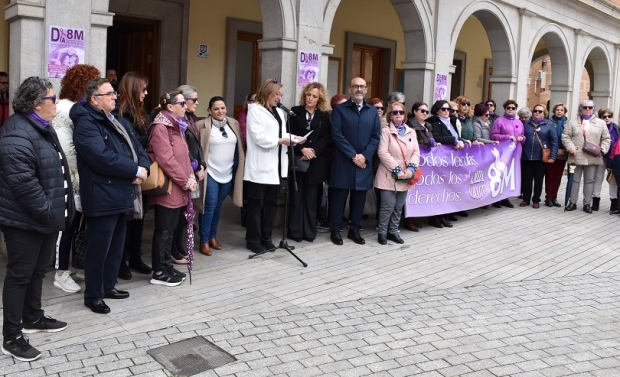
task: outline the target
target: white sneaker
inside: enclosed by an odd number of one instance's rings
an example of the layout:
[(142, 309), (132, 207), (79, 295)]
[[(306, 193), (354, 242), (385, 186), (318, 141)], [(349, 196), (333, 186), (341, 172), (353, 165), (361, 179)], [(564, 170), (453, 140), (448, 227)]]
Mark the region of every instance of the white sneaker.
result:
[(81, 288), (71, 277), (70, 271), (57, 271), (55, 275), (54, 282), (54, 286), (66, 292), (73, 293), (80, 292)]
[(75, 275), (75, 279), (78, 280), (84, 281), (85, 279), (85, 277), (84, 270), (78, 270), (76, 274)]

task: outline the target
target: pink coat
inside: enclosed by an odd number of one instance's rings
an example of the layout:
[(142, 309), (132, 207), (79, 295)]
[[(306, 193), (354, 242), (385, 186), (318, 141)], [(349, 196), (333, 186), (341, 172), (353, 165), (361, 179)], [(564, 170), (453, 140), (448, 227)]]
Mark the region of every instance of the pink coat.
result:
[[(382, 127), (381, 132), (380, 141), (377, 152), (380, 162), (375, 178), (375, 187), (383, 190), (400, 191), (406, 191), (411, 187), (405, 182), (396, 182), (392, 175), (392, 171), (396, 166), (400, 166), (403, 170), (407, 168), (408, 164), (412, 163), (419, 167), (420, 156), (420, 152), (415, 130), (407, 126), (404, 135), (400, 135), (394, 126), (391, 123), (389, 127)], [(403, 159), (403, 154), (400, 147), (405, 154), (406, 160)]]
[(147, 150), (149, 157), (152, 162), (156, 161), (165, 174), (171, 179), (173, 183), (172, 192), (167, 195), (156, 196), (150, 195), (148, 197), (150, 205), (160, 205), (167, 208), (177, 208), (182, 207), (188, 204), (188, 196), (190, 192), (182, 188), (187, 185), (190, 177), (194, 175), (190, 162), (188, 147), (184, 134), (181, 134), (179, 126), (173, 118), (162, 111), (155, 118), (149, 128), (149, 138)]
[(524, 126), (521, 120), (517, 117), (514, 119), (509, 119), (504, 116), (501, 116), (494, 121), (492, 127), (490, 136), (492, 140), (497, 140), (501, 141), (510, 139), (510, 136), (514, 136), (515, 139), (522, 135), (523, 137), (522, 143), (525, 142), (524, 130)]

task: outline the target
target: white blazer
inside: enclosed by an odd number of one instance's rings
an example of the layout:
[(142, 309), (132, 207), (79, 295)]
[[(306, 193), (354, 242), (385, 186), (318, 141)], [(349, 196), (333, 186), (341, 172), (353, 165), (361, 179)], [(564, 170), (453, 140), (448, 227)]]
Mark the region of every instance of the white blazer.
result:
[[(280, 184), (280, 175), (287, 178), (288, 170), (288, 162), (287, 145), (278, 145), (279, 137), (278, 122), (271, 112), (261, 105), (256, 103), (251, 103), (248, 107), (246, 126), (247, 147), (244, 171), (244, 180), (261, 184)], [(277, 109), (279, 115), (282, 120), (282, 137), (288, 139), (289, 135), (286, 131), (286, 125), (288, 117), (281, 109)], [(278, 172), (278, 165), (279, 161), (281, 165), (281, 171), (279, 176)]]

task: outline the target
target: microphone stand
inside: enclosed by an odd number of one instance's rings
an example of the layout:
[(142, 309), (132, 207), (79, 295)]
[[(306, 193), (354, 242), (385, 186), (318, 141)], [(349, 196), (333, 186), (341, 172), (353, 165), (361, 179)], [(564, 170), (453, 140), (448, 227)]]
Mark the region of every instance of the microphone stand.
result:
[[(290, 174), (288, 174), (286, 179), (284, 188), (285, 206), (284, 219), (282, 227), (282, 238), (277, 249), (282, 249), (286, 250), (301, 263), (304, 267), (309, 266), (292, 251), (296, 248), (288, 244), (287, 238), (288, 216), (289, 192), (289, 178)], [(289, 122), (287, 122), (287, 131), (289, 135), (288, 158), (291, 169), (290, 170), (293, 177), (294, 188), (297, 192), (298, 190), (296, 175), (294, 164), (294, 153), (292, 137), (290, 130)], [(257, 256), (262, 255), (268, 252), (275, 252), (275, 250), (266, 251), (249, 255), (249, 260)], [(290, 116), (286, 116), (290, 119)]]

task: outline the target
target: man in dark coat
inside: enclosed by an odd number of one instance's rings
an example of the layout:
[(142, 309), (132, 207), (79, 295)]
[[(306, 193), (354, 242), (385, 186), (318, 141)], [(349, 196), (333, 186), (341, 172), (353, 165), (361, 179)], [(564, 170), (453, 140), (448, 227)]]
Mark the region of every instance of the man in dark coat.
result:
[(127, 215), (132, 213), (135, 219), (141, 217), (143, 212), (140, 184), (147, 177), (150, 164), (146, 153), (127, 127), (111, 114), (115, 107), (116, 95), (108, 79), (92, 79), (85, 87), (85, 97), (88, 102), (78, 102), (71, 108), (70, 117), (75, 125), (74, 140), (80, 177), (80, 189), (83, 212), (86, 219), (85, 248), (85, 272), (86, 282), (84, 294), (84, 304), (95, 313), (110, 313), (110, 308), (104, 303), (103, 298), (120, 299), (129, 297), (129, 292), (118, 291), (115, 287), (124, 247)]
[(339, 232), (342, 227), (342, 220), (346, 198), (350, 193), (350, 222), (348, 238), (359, 244), (365, 243), (359, 232), (367, 190), (373, 187), (372, 159), (378, 147), (380, 139), (380, 122), (376, 108), (367, 104), (364, 100), (367, 90), (365, 79), (357, 77), (352, 80), (349, 89), (350, 99), (334, 109), (332, 120), (332, 135), (334, 143), (334, 153), (330, 184), (333, 189), (332, 204), (330, 208), (331, 227), (331, 241), (338, 246), (344, 244)]

